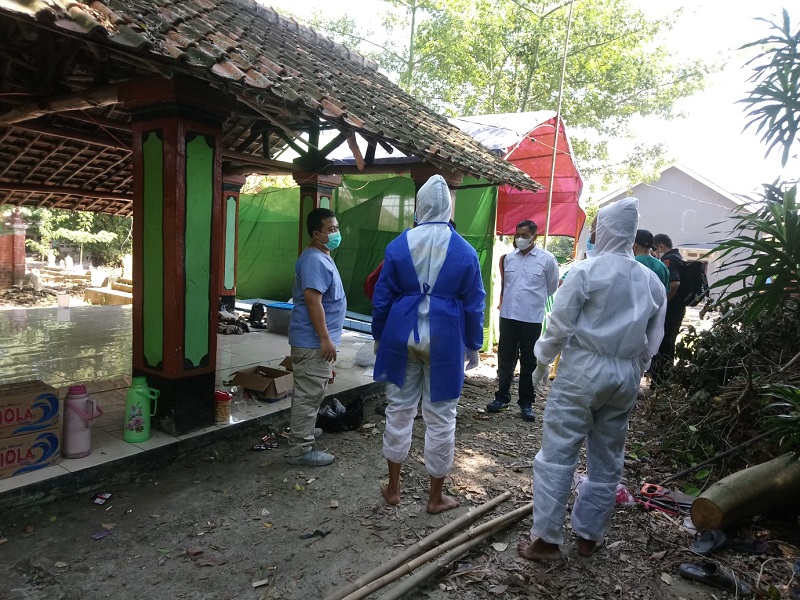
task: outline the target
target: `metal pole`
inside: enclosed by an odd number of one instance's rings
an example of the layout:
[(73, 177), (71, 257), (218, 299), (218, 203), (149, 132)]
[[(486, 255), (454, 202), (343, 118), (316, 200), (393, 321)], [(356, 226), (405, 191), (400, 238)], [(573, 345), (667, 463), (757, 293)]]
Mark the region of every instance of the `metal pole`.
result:
[(550, 225), (555, 172), (559, 130), (560, 130), (562, 101), (565, 75), (571, 29), (574, 0), (571, 0), (569, 10), (566, 36), (564, 48), (558, 98), (552, 160), (550, 179), (548, 189), (548, 195), (547, 214), (545, 230), (544, 248), (546, 249), (549, 241)]

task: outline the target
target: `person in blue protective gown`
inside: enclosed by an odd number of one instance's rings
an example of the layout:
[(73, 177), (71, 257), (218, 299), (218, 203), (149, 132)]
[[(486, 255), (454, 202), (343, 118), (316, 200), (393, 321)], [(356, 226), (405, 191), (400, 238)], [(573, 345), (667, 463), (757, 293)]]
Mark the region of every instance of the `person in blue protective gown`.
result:
[(635, 404), (641, 378), (662, 339), (666, 297), (665, 286), (652, 271), (633, 259), (632, 247), (638, 223), (638, 200), (632, 198), (619, 201), (602, 209), (597, 216), (596, 245), (589, 258), (573, 266), (556, 296), (546, 332), (536, 343), (535, 354), (540, 363), (548, 364), (561, 352), (559, 370), (548, 395), (543, 421), (542, 445), (533, 462), (533, 523), (530, 539), (521, 541), (517, 550), (522, 557), (533, 560), (559, 559), (567, 504), (582, 445), (586, 444), (587, 479), (580, 485), (571, 515), (571, 527), (578, 537), (577, 550), (580, 555), (588, 556), (601, 546), (613, 512), (617, 486), (623, 477), (624, 451), (630, 414)]
[(388, 504), (395, 505), (400, 501), (400, 469), (410, 450), (414, 420), (420, 398), (426, 428), (424, 452), (425, 465), (430, 475), (430, 492), (427, 507), (428, 513), (438, 513), (457, 507), (458, 501), (442, 493), (444, 478), (452, 467), (454, 456), (456, 411), (463, 384), (465, 349), (469, 358), (467, 368), (477, 367), (483, 335), (484, 290), (476, 251), (448, 224), (451, 214), (451, 195), (445, 180), (435, 174), (420, 189), (417, 196), (417, 227), (406, 231), (388, 245), (382, 270), (374, 292), (372, 330), (376, 348), (375, 381), (387, 381), (386, 426), (383, 439), (383, 453), (388, 462), (389, 482), (381, 491)]

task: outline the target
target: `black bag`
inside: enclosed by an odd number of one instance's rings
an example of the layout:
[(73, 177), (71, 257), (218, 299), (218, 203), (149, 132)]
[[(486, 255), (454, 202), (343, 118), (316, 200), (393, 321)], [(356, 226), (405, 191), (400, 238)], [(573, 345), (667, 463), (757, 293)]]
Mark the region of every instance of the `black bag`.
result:
[(681, 281), (677, 294), (677, 298), (686, 306), (696, 306), (704, 299), (709, 297), (709, 287), (706, 272), (707, 262), (697, 261), (687, 261), (682, 264), (680, 273)]
[(259, 324), (263, 321), (265, 314), (265, 305), (259, 302), (255, 302), (251, 307), (249, 319), (248, 319), (251, 324)]
[[(365, 397), (360, 397), (351, 401), (346, 407), (346, 412), (342, 414), (330, 417), (318, 412), (316, 426), (328, 433), (349, 431), (359, 429), (364, 421), (364, 411)], [(330, 401), (325, 403), (330, 405)]]

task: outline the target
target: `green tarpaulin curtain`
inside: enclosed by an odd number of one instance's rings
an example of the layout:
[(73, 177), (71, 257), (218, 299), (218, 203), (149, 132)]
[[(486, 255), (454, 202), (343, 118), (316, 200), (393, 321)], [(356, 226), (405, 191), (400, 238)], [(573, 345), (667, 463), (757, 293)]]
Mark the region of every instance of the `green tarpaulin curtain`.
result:
[[(382, 262), (386, 245), (400, 233), (413, 225), (415, 191), (413, 182), (408, 176), (345, 176), (334, 197), (332, 209), (336, 212), (342, 234), (342, 244), (332, 254), (341, 275), (348, 301), (348, 311), (371, 315), (371, 303), (363, 294), (364, 279)], [(297, 258), (297, 244), (299, 228), (299, 188), (267, 189), (257, 194), (242, 194), (240, 198), (237, 298), (262, 298), (284, 301), (291, 297), (294, 264)], [(477, 250), (487, 294), (485, 342), (489, 343), (494, 338), (490, 320), (494, 235), (498, 188), (490, 186), (458, 190), (454, 218), (458, 232)], [(463, 185), (468, 186), (482, 183), (472, 178), (465, 178)]]

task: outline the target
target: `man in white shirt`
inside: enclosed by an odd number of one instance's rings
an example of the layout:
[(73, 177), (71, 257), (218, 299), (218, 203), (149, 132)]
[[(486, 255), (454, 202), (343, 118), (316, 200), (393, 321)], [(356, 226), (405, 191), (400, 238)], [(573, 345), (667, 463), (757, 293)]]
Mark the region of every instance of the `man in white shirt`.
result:
[(510, 388), (518, 356), (520, 361), (519, 394), (518, 401), (522, 418), (527, 421), (535, 420), (533, 405), (535, 394), (532, 375), (536, 364), (534, 346), (541, 333), (546, 300), (557, 291), (559, 274), (557, 261), (551, 253), (534, 245), (537, 234), (537, 225), (528, 219), (516, 225), (515, 250), (501, 258), (502, 282), (500, 304), (500, 331), (498, 351), (498, 375), (499, 385), (493, 401), (487, 405), (488, 412), (495, 413), (508, 409), (511, 399)]

